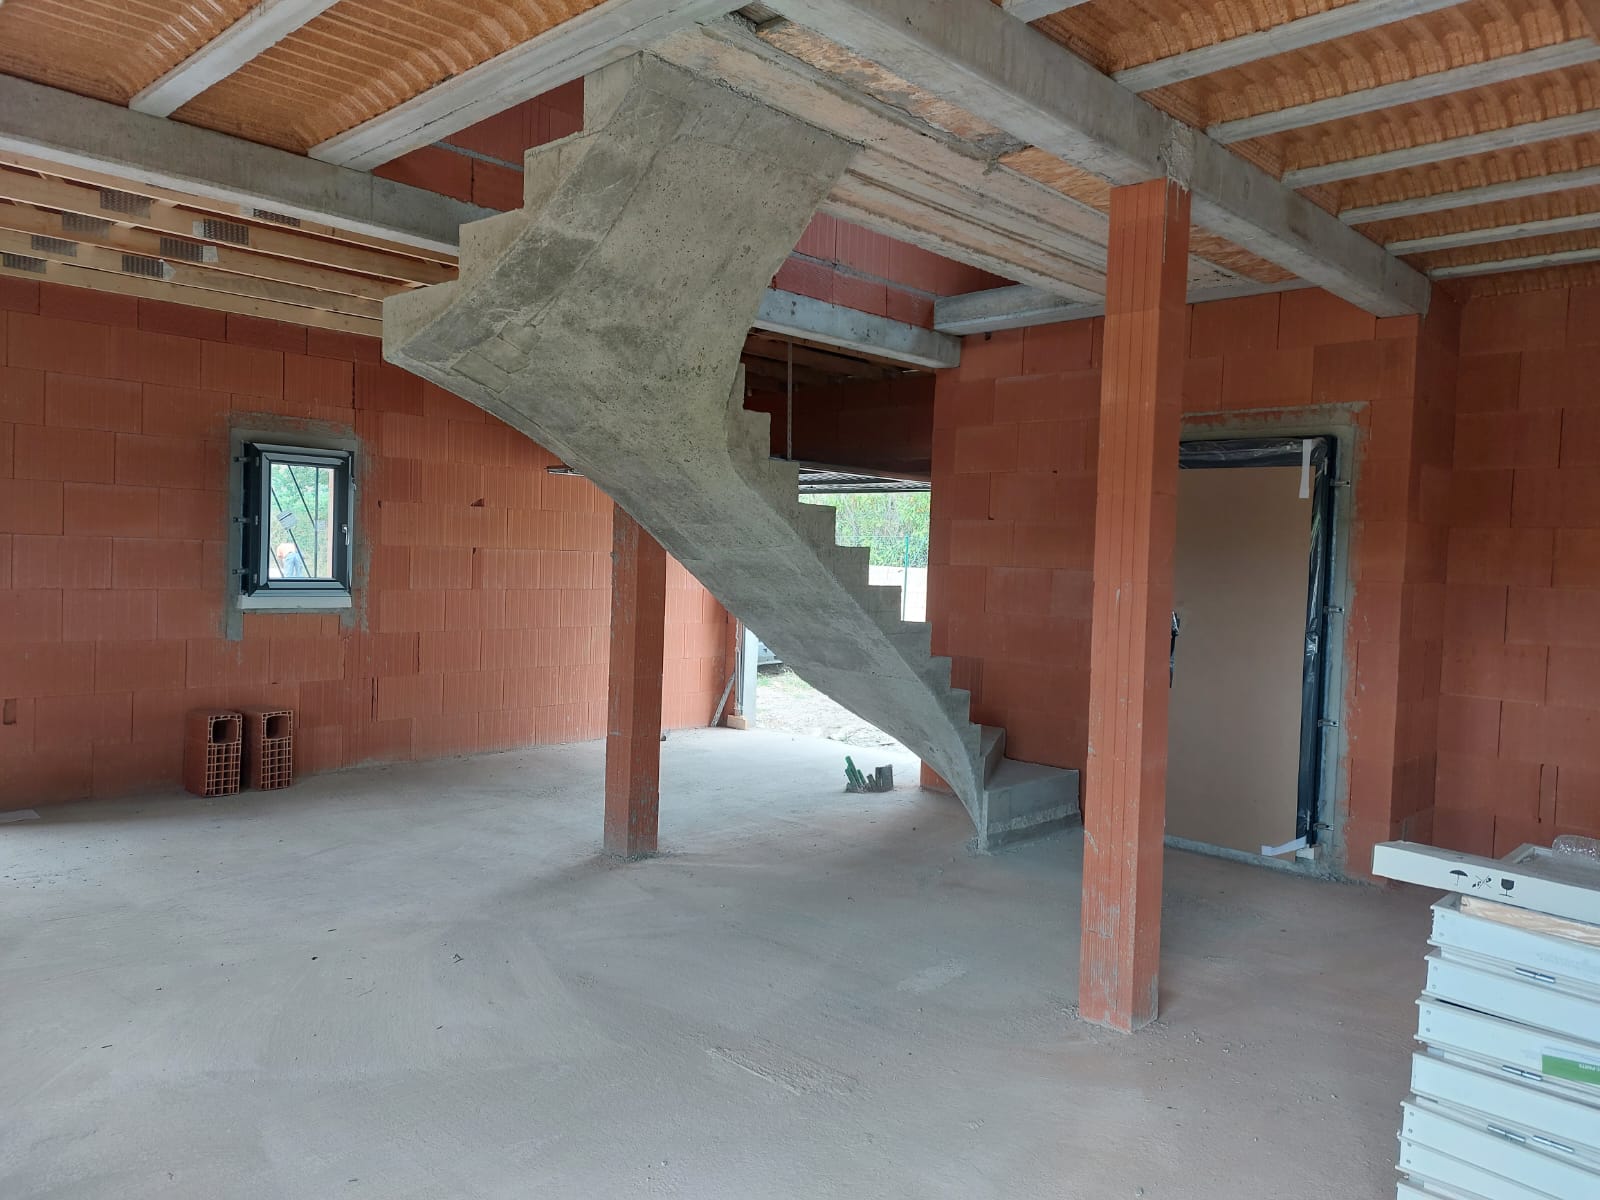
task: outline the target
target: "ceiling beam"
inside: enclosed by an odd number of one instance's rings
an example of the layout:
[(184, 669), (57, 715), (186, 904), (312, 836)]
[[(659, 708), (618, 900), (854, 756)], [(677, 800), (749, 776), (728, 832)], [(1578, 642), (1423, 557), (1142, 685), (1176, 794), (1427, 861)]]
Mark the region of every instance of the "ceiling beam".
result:
[(739, 8), (738, 0), (607, 0), (494, 57), (444, 81), (385, 112), (310, 148), (313, 159), (366, 171), (414, 149), (439, 141), (470, 125), (633, 54), (673, 32)]
[(1585, 187), (1600, 186), (1600, 166), (1596, 166), (1446, 192), (1440, 192), (1394, 201), (1346, 209), (1339, 214), (1339, 219), (1351, 225), (1363, 224), (1523, 198), (1530, 196)]
[(1600, 246), (1566, 251), (1560, 251), (1528, 256), (1493, 260), (1436, 268), (1429, 273), (1433, 279), (1448, 279), (1535, 269), (1600, 261)]
[(821, 207), (823, 212), (1009, 279), (1092, 300), (1103, 292), (1103, 262), (1106, 222), (1104, 214), (1011, 169), (949, 133), (919, 122), (908, 113), (855, 90), (761, 39), (741, 17), (729, 17), (668, 37), (652, 51), (666, 61), (864, 147)]
[(1581, 112), (1374, 154), (1286, 171), (1282, 177), (1283, 184), (1297, 189), (1382, 173), (1403, 170), (1457, 158), (1512, 149), (1539, 142), (1600, 132), (1600, 107)]
[(262, 0), (215, 38), (130, 98), (128, 108), (154, 116), (167, 116), (332, 6), (338, 0)]
[(426, 252), (454, 254), (460, 224), (493, 215), (493, 210), (191, 125), (152, 116), (13, 77), (0, 75), (0, 152), (25, 155), (62, 166), (109, 173), (126, 180), (261, 208), (400, 243)]
[(1132, 94), (1059, 45), (983, 0), (781, 0), (773, 5), (791, 19), (1000, 128), (1117, 185), (1168, 175), (1191, 187), (1194, 222), (1376, 314), (1389, 315), (1426, 311), (1429, 293), (1427, 279), (1277, 181)]
[(1141, 93), (1343, 37), (1459, 4), (1462, 0), (1355, 0), (1339, 7), (1305, 16), (1294, 20), (1116, 72), (1113, 78), (1128, 89)]
[(1566, 216), (1521, 222), (1390, 242), (1386, 247), (1392, 253), (1403, 255), (1426, 253), (1482, 244), (1583, 231), (1600, 228), (1600, 210)]
[[(1037, 288), (1014, 286), (939, 298), (935, 300), (934, 328), (943, 333), (960, 336), (1091, 318), (1104, 315), (1104, 304), (1068, 301)], [(1189, 288), (1188, 303), (1199, 303), (1245, 296), (1303, 289), (1307, 285), (1300, 279), (1271, 284), (1242, 280), (1235, 283)]]
[(1078, 7), (1090, 0), (1001, 0), (1001, 6), (1006, 13), (1017, 19), (1027, 22), (1035, 21), (1062, 11)]
[(928, 369), (955, 367), (960, 359), (960, 342), (942, 333), (796, 294), (770, 289), (764, 295), (753, 327), (785, 336), (799, 337), (844, 349)]
[(1227, 144), (1269, 136), (1436, 97), (1471, 90), (1537, 74), (1600, 61), (1600, 43), (1582, 38), (1442, 71), (1212, 125), (1205, 132), (1218, 143)]

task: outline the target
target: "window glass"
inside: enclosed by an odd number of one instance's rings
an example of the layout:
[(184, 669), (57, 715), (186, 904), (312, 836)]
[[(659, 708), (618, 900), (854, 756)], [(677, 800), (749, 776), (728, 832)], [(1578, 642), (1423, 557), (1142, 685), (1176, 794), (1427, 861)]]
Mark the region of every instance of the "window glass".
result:
[(336, 474), (334, 467), (281, 462), (268, 463), (269, 494), (267, 500), (269, 536), (267, 567), (269, 579), (335, 581), (335, 540), (339, 523), (335, 518)]

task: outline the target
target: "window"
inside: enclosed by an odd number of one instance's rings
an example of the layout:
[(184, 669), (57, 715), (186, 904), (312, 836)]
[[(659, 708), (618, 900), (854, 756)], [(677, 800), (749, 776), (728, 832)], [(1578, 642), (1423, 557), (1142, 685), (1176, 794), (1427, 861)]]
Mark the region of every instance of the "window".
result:
[(242, 607), (349, 607), (351, 571), (351, 455), (349, 451), (247, 442), (242, 445), (243, 499), (240, 575)]

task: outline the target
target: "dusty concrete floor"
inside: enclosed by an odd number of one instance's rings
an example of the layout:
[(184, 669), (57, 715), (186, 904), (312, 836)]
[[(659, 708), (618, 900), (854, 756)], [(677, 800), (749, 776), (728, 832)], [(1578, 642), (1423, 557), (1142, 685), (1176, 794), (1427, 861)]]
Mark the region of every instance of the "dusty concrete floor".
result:
[(1389, 1195), (1425, 933), (1426, 898), (1327, 884), (1178, 852), (1169, 853), (1163, 1022), (1130, 1040), (1073, 1019), (1081, 837), (1074, 832), (983, 859), (967, 855), (965, 817), (953, 800), (913, 790), (846, 798), (834, 788), (839, 746), (767, 732), (675, 734), (665, 746), (664, 857), (624, 866), (597, 858), (602, 747), (594, 744), (321, 776), (282, 793), (207, 802), (180, 796), (45, 809), (41, 821), (0, 826), (0, 1194), (9, 1199), (553, 1197), (1049, 1197), (1247, 1200), (1313, 1194), (1325, 1200)]
[[(762, 667), (758, 673), (757, 697), (753, 719), (754, 728), (840, 742), (849, 747), (894, 748), (904, 757), (910, 754), (895, 739), (854, 714), (782, 665)], [(864, 771), (889, 759), (875, 750), (867, 755), (854, 757), (872, 760), (856, 762)]]

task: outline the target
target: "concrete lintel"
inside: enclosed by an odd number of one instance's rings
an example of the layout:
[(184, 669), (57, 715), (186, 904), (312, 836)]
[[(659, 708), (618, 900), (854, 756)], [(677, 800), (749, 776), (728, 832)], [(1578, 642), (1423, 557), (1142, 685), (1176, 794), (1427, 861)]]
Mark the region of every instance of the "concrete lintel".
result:
[(148, 115), (13, 77), (0, 75), (0, 150), (54, 163), (69, 173), (74, 168), (114, 175), (129, 182), (176, 190), (232, 204), (258, 207), (440, 254), (455, 255), (459, 225), (494, 215), (492, 210), (202, 128)]
[(780, 335), (801, 338), (922, 368), (935, 369), (954, 367), (959, 363), (960, 341), (946, 334), (785, 291), (768, 289), (761, 302), (753, 327)]
[(934, 6), (919, 0), (780, 0), (775, 6), (790, 18), (1012, 134), (1116, 185), (1169, 175), (1190, 187), (1196, 224), (1224, 236), (1377, 315), (1425, 312), (1430, 291), (1427, 279), (1285, 186), (1197, 131), (1164, 114), (1081, 59), (985, 0), (950, 0)]

